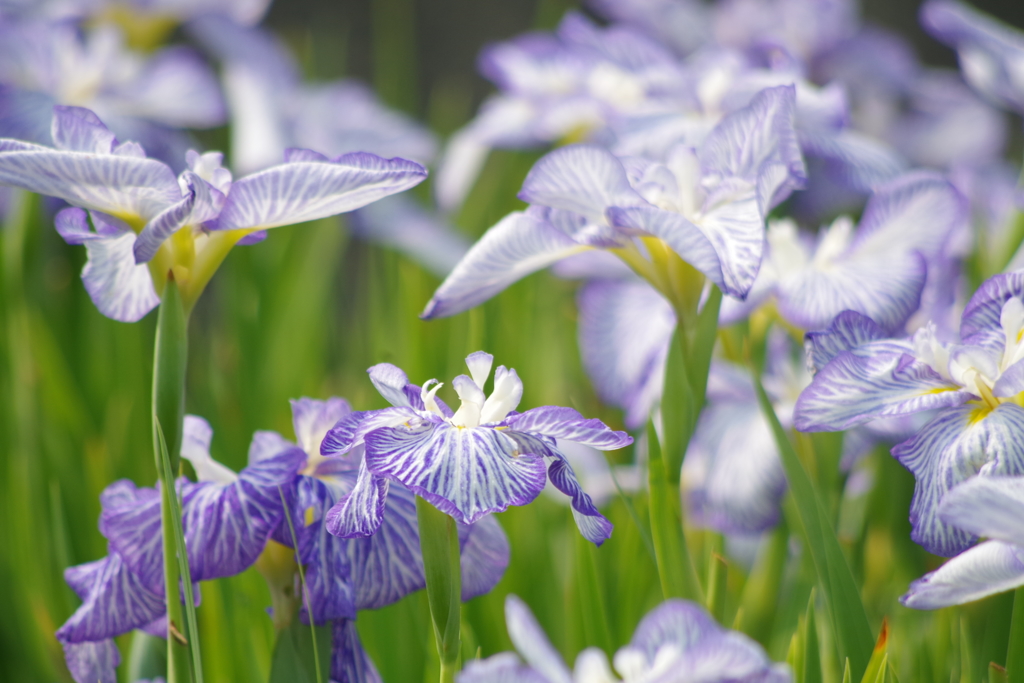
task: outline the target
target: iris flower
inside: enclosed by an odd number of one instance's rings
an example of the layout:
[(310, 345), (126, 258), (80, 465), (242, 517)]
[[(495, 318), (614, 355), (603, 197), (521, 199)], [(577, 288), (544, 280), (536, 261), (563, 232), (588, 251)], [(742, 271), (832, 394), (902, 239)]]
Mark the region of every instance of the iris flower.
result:
[[(641, 620), (630, 643), (615, 654), (613, 664), (623, 683), (687, 683), (693, 681), (704, 683), (788, 683), (793, 677), (785, 664), (773, 664), (759, 645), (743, 634), (722, 628), (702, 608), (691, 602), (680, 600), (668, 600), (650, 612)], [(506, 598), (506, 621), (510, 638), (523, 661), (513, 653), (502, 653), (483, 660), (470, 661), (456, 680), (460, 683), (618, 683), (620, 679), (613, 674), (605, 654), (595, 647), (580, 652), (572, 672), (564, 663), (525, 604), (513, 594)]]
[(801, 431), (839, 431), (879, 417), (905, 416), (931, 410), (937, 413), (916, 435), (893, 448), (893, 456), (913, 473), (917, 481), (910, 512), (913, 539), (930, 552), (948, 557), (964, 551), (977, 537), (970, 531), (951, 525), (938, 512), (944, 496), (956, 485), (974, 477), (1024, 476), (1024, 448), (1019, 437), (1024, 427), (1024, 296), (1024, 270), (995, 276), (984, 283), (966, 305), (960, 324), (960, 344), (943, 343), (936, 337), (934, 325), (923, 327), (910, 338), (889, 339), (881, 327), (867, 317), (851, 312), (842, 313), (825, 332), (808, 334), (809, 361), (820, 369), (797, 401), (794, 426)]
[(120, 143), (94, 113), (84, 108), (55, 106), (52, 133), (56, 149), (12, 139), (0, 139), (0, 182), (65, 200), (73, 206), (57, 214), (56, 229), (69, 244), (85, 244), (90, 256), (82, 275), (87, 290), (100, 312), (118, 321), (137, 321), (156, 306), (169, 276), (176, 281), (189, 310), (233, 245), (258, 240), (265, 229), (318, 219), (357, 208), (420, 183), (427, 174), (421, 165), (401, 159), (385, 159), (366, 153), (353, 153), (330, 159), (308, 149), (286, 149), (284, 163), (236, 180), (221, 164), (221, 154), (188, 152), (188, 168), (178, 178), (166, 164), (148, 157), (136, 142)]
[(352, 413), (339, 420), (323, 441), (321, 452), (328, 456), (340, 456), (364, 444), (365, 452), (353, 490), (327, 513), (327, 529), (341, 537), (371, 536), (380, 530), (392, 482), (398, 482), (462, 524), (472, 524), (511, 505), (524, 505), (536, 498), (549, 478), (553, 485), (571, 498), (574, 517), (582, 535), (598, 545), (610, 536), (612, 524), (603, 517), (580, 486), (565, 456), (557, 448), (556, 439), (576, 442), (602, 450), (620, 449), (633, 441), (626, 433), (611, 430), (597, 419), (585, 419), (572, 408), (540, 407), (521, 413), (515, 412), (524, 390), (515, 370), (497, 367), (492, 393), (486, 397), (483, 389), (492, 368), (493, 356), (479, 351), (466, 358), (471, 376), (459, 375), (452, 383), (462, 403), (454, 413), (435, 395), (442, 385), (431, 379), (422, 388), (411, 384), (404, 372), (391, 364), (379, 364), (368, 370), (372, 383), (394, 407), (373, 411)]

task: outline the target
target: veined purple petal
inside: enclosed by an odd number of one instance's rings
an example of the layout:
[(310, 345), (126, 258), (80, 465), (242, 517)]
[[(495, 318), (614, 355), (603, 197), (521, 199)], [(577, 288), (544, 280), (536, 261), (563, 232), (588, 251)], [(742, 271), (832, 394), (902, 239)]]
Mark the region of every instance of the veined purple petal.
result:
[(883, 183), (888, 182), (907, 170), (907, 161), (888, 145), (864, 133), (848, 128), (837, 131), (825, 130), (801, 130), (798, 138), (806, 156), (823, 160), (830, 179), (844, 187), (857, 192), (866, 193)]
[(600, 223), (604, 221), (605, 211), (612, 206), (646, 206), (647, 202), (632, 188), (621, 162), (606, 149), (585, 145), (571, 145), (554, 150), (543, 157), (533, 167), (526, 178), (519, 196), (523, 201), (573, 212), (585, 216), (592, 222)]
[(334, 683), (381, 683), (381, 678), (373, 662), (362, 646), (354, 620), (340, 619), (335, 621), (332, 627), (332, 639), (330, 680)]
[(413, 403), (413, 399), (409, 391), (410, 383), (406, 374), (399, 368), (389, 363), (380, 363), (366, 370), (373, 384), (380, 394), (394, 406), (409, 406), (416, 407)]
[(359, 468), (356, 482), (350, 492), (338, 501), (326, 514), (324, 519), (326, 528), (331, 534), (344, 538), (358, 538), (371, 536), (377, 532), (383, 520), (388, 493), (388, 480), (368, 471), (365, 457)]
[(184, 195), (181, 199), (150, 220), (139, 234), (135, 247), (135, 256), (138, 263), (148, 262), (154, 256), (162, 243), (175, 232), (189, 224), (197, 225), (216, 217), (224, 203), (225, 199), (222, 193), (212, 187), (195, 172), (187, 170), (182, 173), (180, 180)]
[(117, 683), (116, 669), (121, 663), (120, 654), (112, 638), (107, 638), (96, 641), (86, 641), (75, 643), (61, 641), (65, 657), (65, 661), (68, 669), (76, 683)]
[(539, 673), (547, 683), (572, 683), (571, 673), (561, 657), (551, 644), (546, 635), (525, 603), (514, 595), (510, 594), (505, 599), (506, 624), (509, 636), (518, 652), (533, 670)]
[(763, 683), (770, 681), (781, 681), (788, 683), (792, 680), (787, 665), (774, 665), (768, 658), (762, 647), (744, 634), (733, 631), (729, 631), (710, 637), (689, 649), (681, 659), (687, 676), (692, 680), (723, 681), (756, 681)]
[(993, 394), (998, 397), (1012, 397), (1024, 390), (1024, 360), (1016, 362), (1000, 374), (998, 379), (993, 386)]
[(384, 159), (368, 153), (349, 153), (327, 162), (307, 161), (284, 163), (234, 181), (221, 212), (212, 228), (219, 230), (242, 228), (257, 228), (264, 229), (304, 222), (354, 210), (381, 198), (413, 187), (426, 177), (426, 171), (420, 164), (402, 159)]
[(520, 455), (513, 440), (498, 430), (487, 428), (458, 428), (445, 423), (427, 422), (419, 425), (379, 429), (367, 434), (365, 461), (369, 470), (376, 475), (399, 481), (442, 511), (465, 523), (473, 523), (486, 514), (505, 510), (509, 505), (523, 505), (533, 500), (543, 488), (546, 480), (543, 459), (530, 455)]
[(614, 226), (642, 231), (662, 239), (684, 260), (699, 270), (715, 283), (732, 293), (724, 278), (722, 264), (717, 250), (703, 230), (681, 214), (649, 206), (623, 208), (613, 207), (608, 210), (608, 219)]
[(806, 181), (806, 171), (794, 128), (796, 101), (796, 91), (793, 85), (765, 88), (753, 98), (748, 106), (725, 117), (707, 137), (698, 152), (703, 174), (702, 184), (708, 192), (707, 205), (715, 205), (732, 192), (734, 179), (744, 179), (756, 188), (757, 208), (763, 219), (770, 209), (782, 201), (794, 190), (802, 187)]
[(970, 548), (949, 560), (938, 569), (911, 583), (907, 593), (900, 598), (901, 603), (908, 607), (916, 609), (935, 609), (970, 602), (1024, 585), (1024, 551), (1018, 546), (992, 540)]
[(599, 546), (611, 536), (613, 525), (597, 509), (589, 495), (583, 491), (569, 462), (563, 456), (552, 460), (548, 468), (548, 476), (553, 485), (560, 491), (570, 497), (574, 519), (580, 532), (586, 539)]
[(612, 430), (598, 419), (586, 419), (577, 411), (571, 408), (552, 406), (545, 406), (532, 409), (508, 418), (505, 423), (509, 430), (543, 435), (549, 437), (580, 443), (601, 450), (616, 450), (632, 443), (632, 438), (624, 432)]
[(210, 454), (210, 447), (212, 440), (213, 430), (207, 421), (199, 416), (191, 415), (186, 415), (184, 419), (181, 452), (181, 457), (189, 461), (195, 471), (197, 480), (201, 482), (213, 482), (221, 484), (230, 484), (238, 480), (238, 475), (229, 468), (214, 460)]
[(136, 79), (123, 89), (119, 99), (123, 99), (123, 113), (157, 122), (175, 128), (210, 128), (223, 124), (226, 116), (226, 108), (216, 76), (209, 66), (195, 50), (182, 46), (173, 46), (159, 50), (147, 62)]
[(515, 654), (507, 652), (498, 654), (482, 660), (477, 659), (467, 662), (463, 670), (455, 676), (457, 683), (551, 683), (549, 679), (521, 662)]
[(1003, 336), (1000, 319), (1004, 304), (1012, 297), (1024, 298), (1024, 269), (992, 276), (982, 284), (968, 302), (962, 315), (960, 332), (962, 339), (967, 340), (975, 335), (996, 333), (1001, 343)]
[(472, 525), (460, 525), (460, 539), (464, 532), (466, 537), (461, 548), (461, 597), (464, 602), (490, 592), (501, 579), (510, 562), (510, 548), (508, 538), (496, 518), (492, 514), (482, 518)]
[(251, 441), (247, 457), (248, 465), (254, 465), (268, 459), (277, 457), (281, 453), (295, 448), (295, 444), (285, 439), (277, 432), (265, 430), (260, 430), (255, 432)]
[(894, 352), (884, 346), (877, 349), (869, 344), (856, 351), (844, 351), (834, 358), (814, 376), (811, 384), (801, 394), (796, 403), (794, 425), (800, 431), (840, 431), (876, 418), (905, 415), (926, 410), (960, 405), (973, 397), (970, 393), (945, 380), (928, 365), (910, 355)]
[(707, 638), (717, 635), (724, 631), (707, 612), (695, 603), (676, 599), (672, 599), (664, 602), (645, 616), (638, 625), (630, 642), (631, 646), (640, 650), (652, 661), (660, 648), (670, 643), (684, 653)]
[(589, 247), (575, 241), (563, 232), (527, 213), (513, 212), (489, 229), (454, 268), (427, 304), (421, 317), (426, 319), (449, 316), (469, 309), (489, 299), (523, 277), (570, 255), (584, 251)]
[[(808, 332), (805, 336), (805, 347), (809, 372), (813, 374), (821, 369), (841, 352), (851, 350), (859, 346), (887, 338), (885, 331), (869, 317), (855, 311), (844, 311), (834, 318), (826, 330)], [(910, 352), (911, 348), (907, 343), (902, 352)]]
[(322, 441), (329, 430), (340, 420), (345, 416), (353, 412), (348, 402), (342, 398), (333, 397), (325, 401), (317, 400), (304, 397), (290, 401), (292, 412), (294, 434), (301, 448), (308, 454), (319, 454)]
[(118, 144), (115, 134), (107, 128), (95, 113), (88, 109), (80, 107), (56, 105), (53, 109), (51, 133), (56, 148), (67, 151), (80, 152), (103, 155), (110, 155)]
[(643, 281), (589, 281), (580, 291), (577, 298), (579, 312), (578, 337), (585, 368), (602, 400), (626, 410), (626, 427), (635, 428), (645, 423), (652, 405), (661, 395), (665, 361), (671, 337), (676, 327), (675, 315), (670, 304), (652, 287)]
[(84, 602), (57, 632), (57, 638), (63, 642), (80, 643), (84, 641), (98, 641), (116, 636), (141, 627), (163, 615), (165, 610), (163, 596), (148, 589), (137, 574), (133, 573), (115, 551), (105, 558), (88, 564), (69, 568), (66, 572), (68, 582)]
[(950, 491), (941, 501), (938, 512), (943, 521), (980, 536), (1024, 547), (1024, 479), (1017, 477), (999, 477), (979, 476), (970, 479)]
[(760, 211), (754, 186), (738, 179), (719, 203), (712, 205), (706, 205), (700, 223), (700, 227), (718, 252), (721, 266), (724, 292), (741, 299), (748, 295), (760, 270), (765, 247), (765, 214)]
[[(362, 444), (366, 434), (376, 429), (396, 426), (418, 417), (412, 408), (402, 406), (373, 411), (355, 411), (342, 416), (333, 427), (328, 430), (320, 445), (319, 450), (322, 455), (328, 456), (343, 455)], [(405, 393), (392, 394), (388, 388), (377, 387), (386, 398), (390, 395), (405, 398)], [(383, 394), (386, 389), (389, 394)]]
[(917, 481), (910, 511), (910, 520), (913, 527), (911, 538), (933, 554), (949, 557), (965, 550), (977, 537), (944, 521), (939, 514), (940, 503), (952, 488), (974, 476), (1024, 476), (1024, 445), (1018, 436), (1024, 428), (1024, 409), (1008, 402), (989, 412), (984, 408), (970, 405), (947, 409), (926, 425), (917, 435), (893, 448), (893, 456), (913, 473)]

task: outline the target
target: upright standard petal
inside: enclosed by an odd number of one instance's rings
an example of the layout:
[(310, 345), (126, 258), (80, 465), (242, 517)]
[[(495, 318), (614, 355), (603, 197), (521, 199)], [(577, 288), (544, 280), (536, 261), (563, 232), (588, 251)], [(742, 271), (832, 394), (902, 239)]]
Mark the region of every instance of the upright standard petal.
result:
[(1024, 429), (1024, 408), (1007, 403), (989, 412), (985, 408), (969, 405), (945, 410), (923, 428), (917, 435), (893, 448), (893, 456), (913, 473), (917, 481), (910, 511), (910, 519), (913, 529), (911, 538), (933, 554), (949, 557), (965, 550), (976, 538), (973, 534), (947, 522), (939, 515), (940, 503), (953, 487), (975, 476), (1024, 476), (1024, 445), (1019, 437)]
[(623, 165), (614, 155), (602, 148), (586, 145), (572, 145), (554, 150), (540, 159), (531, 170), (524, 181), (519, 197), (524, 201), (573, 212), (585, 216), (592, 222), (600, 223), (604, 221), (605, 211), (612, 206), (643, 206), (648, 204), (631, 186)]
[(497, 430), (485, 428), (461, 428), (439, 421), (375, 430), (366, 436), (366, 466), (373, 474), (400, 482), (447, 514), (464, 523), (473, 523), (486, 514), (505, 510), (509, 505), (521, 505), (531, 502), (543, 488), (546, 480), (543, 460), (537, 456), (520, 454), (515, 441)]
[(991, 540), (970, 548), (949, 560), (938, 569), (913, 582), (905, 595), (900, 598), (901, 604), (916, 609), (935, 609), (970, 602), (1024, 585), (1024, 548), (999, 541)]
[(469, 309), (489, 299), (523, 277), (568, 256), (588, 249), (548, 223), (526, 213), (513, 212), (487, 231), (479, 241), (473, 245), (444, 281), (427, 304), (421, 316), (426, 319), (449, 316)]
[(386, 196), (403, 191), (420, 183), (426, 176), (426, 169), (417, 163), (401, 159), (384, 159), (368, 153), (349, 153), (328, 161), (295, 161), (278, 165), (234, 181), (219, 217), (209, 227), (217, 230), (270, 228), (304, 222), (354, 210)]

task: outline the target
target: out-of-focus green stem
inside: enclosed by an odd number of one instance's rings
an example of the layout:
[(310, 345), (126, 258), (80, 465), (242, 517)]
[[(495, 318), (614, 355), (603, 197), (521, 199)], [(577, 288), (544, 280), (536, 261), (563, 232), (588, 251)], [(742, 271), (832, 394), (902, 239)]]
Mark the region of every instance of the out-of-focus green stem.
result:
[(1024, 587), (1019, 587), (1015, 593), (1006, 663), (1007, 683), (1024, 683)]
[(180, 535), (181, 521), (171, 497), (176, 495), (174, 481), (179, 468), (184, 415), (185, 377), (187, 362), (187, 319), (179, 289), (171, 277), (164, 290), (158, 316), (155, 342), (152, 403), (153, 444), (157, 470), (162, 483), (161, 511), (164, 555), (165, 595), (168, 624), (168, 664), (167, 683), (187, 683), (192, 680), (190, 669), (188, 634), (180, 592), (181, 575), (176, 536)]
[(681, 501), (678, 487), (668, 482), (657, 434), (653, 422), (649, 422), (647, 432), (649, 489), (652, 539), (654, 544), (658, 571), (664, 598), (680, 597), (704, 604), (703, 593), (686, 541), (681, 518)]
[(428, 600), (440, 664), (440, 683), (452, 683), (459, 668), (461, 609), (461, 588), (460, 553), (457, 527), (455, 520), (437, 509), (424, 499), (417, 497), (416, 501), (421, 551), (423, 556)]

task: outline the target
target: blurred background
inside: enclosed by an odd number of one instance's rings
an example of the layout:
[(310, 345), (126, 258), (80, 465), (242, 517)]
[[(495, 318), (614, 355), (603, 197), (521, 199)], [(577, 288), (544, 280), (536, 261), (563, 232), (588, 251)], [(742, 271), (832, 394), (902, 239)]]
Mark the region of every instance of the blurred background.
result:
[[(621, 413), (600, 405), (582, 369), (576, 344), (574, 285), (544, 272), (526, 279), (483, 306), (450, 319), (423, 323), (417, 317), (440, 279), (393, 251), (356, 239), (339, 218), (301, 228), (277, 230), (262, 244), (233, 250), (191, 318), (188, 411), (206, 417), (214, 427), (213, 456), (236, 470), (242, 468), (253, 431), (273, 428), (292, 438), (288, 398), (344, 396), (358, 409), (383, 407), (364, 370), (385, 360), (403, 367), (414, 382), (460, 374), (465, 354), (482, 348), (518, 371), (526, 387), (522, 405), (566, 404), (621, 429)], [(61, 577), (65, 567), (99, 558), (107, 551), (97, 528), (100, 490), (120, 477), (148, 486), (155, 480), (148, 415), (154, 314), (135, 324), (114, 323), (97, 312), (78, 281), (85, 250), (66, 246), (52, 230), (45, 205), (19, 197), (38, 229), (3, 233), (0, 272), (0, 681), (70, 681), (54, 632), (79, 603)], [(561, 0), (292, 0), (275, 2), (263, 22), (292, 48), (308, 81), (355, 77), (371, 85), (384, 102), (421, 120), (443, 138), (468, 121), (492, 86), (476, 73), (475, 57), (483, 45), (532, 29), (551, 29), (574, 3)], [(538, 504), (499, 515), (512, 544), (512, 566), (497, 590), (466, 605), (465, 653), (487, 655), (509, 647), (503, 619), (503, 596), (512, 591), (528, 601), (560, 650), (570, 657), (589, 644), (612, 651), (628, 639), (640, 617), (661, 599), (655, 567), (634, 518), (644, 519), (643, 499), (615, 499), (609, 507), (616, 534), (599, 552), (581, 543), (567, 508), (542, 498)], [(914, 480), (884, 452), (875, 455), (879, 486), (872, 495), (865, 536), (850, 547), (873, 619), (900, 609), (898, 637), (929, 644), (920, 656), (939, 670), (960, 652), (956, 618), (892, 607), (907, 583), (935, 564), (910, 540), (906, 512)], [(262, 681), (267, 679), (273, 638), (267, 588), (254, 569), (242, 575), (202, 585), (200, 619), (207, 678), (212, 681)], [(434, 654), (425, 596), (420, 592), (385, 610), (360, 614), (358, 627), (386, 682), (430, 680)], [(454, 224), (471, 240), (519, 204), (514, 195), (539, 152), (495, 151)], [(916, 26), (917, 1), (864, 0), (863, 17), (909, 36), (923, 62), (955, 68), (955, 53), (929, 38)], [(807, 562), (773, 614), (782, 637), (761, 636), (774, 658), (782, 659), (814, 580)], [(1005, 595), (962, 611), (979, 642), (989, 642), (984, 630), (1007, 622), (1011, 601)], [(977, 0), (974, 6), (1024, 28), (1024, 3), (1014, 0)], [(231, 150), (223, 127), (198, 134), (206, 148)], [(731, 612), (742, 599), (743, 571), (729, 572)], [(722, 542), (709, 534), (694, 538), (700, 563)], [(924, 671), (925, 662), (904, 662), (913, 671)], [(633, 454), (621, 451), (612, 460), (628, 462)], [(429, 199), (429, 181), (414, 191)]]

